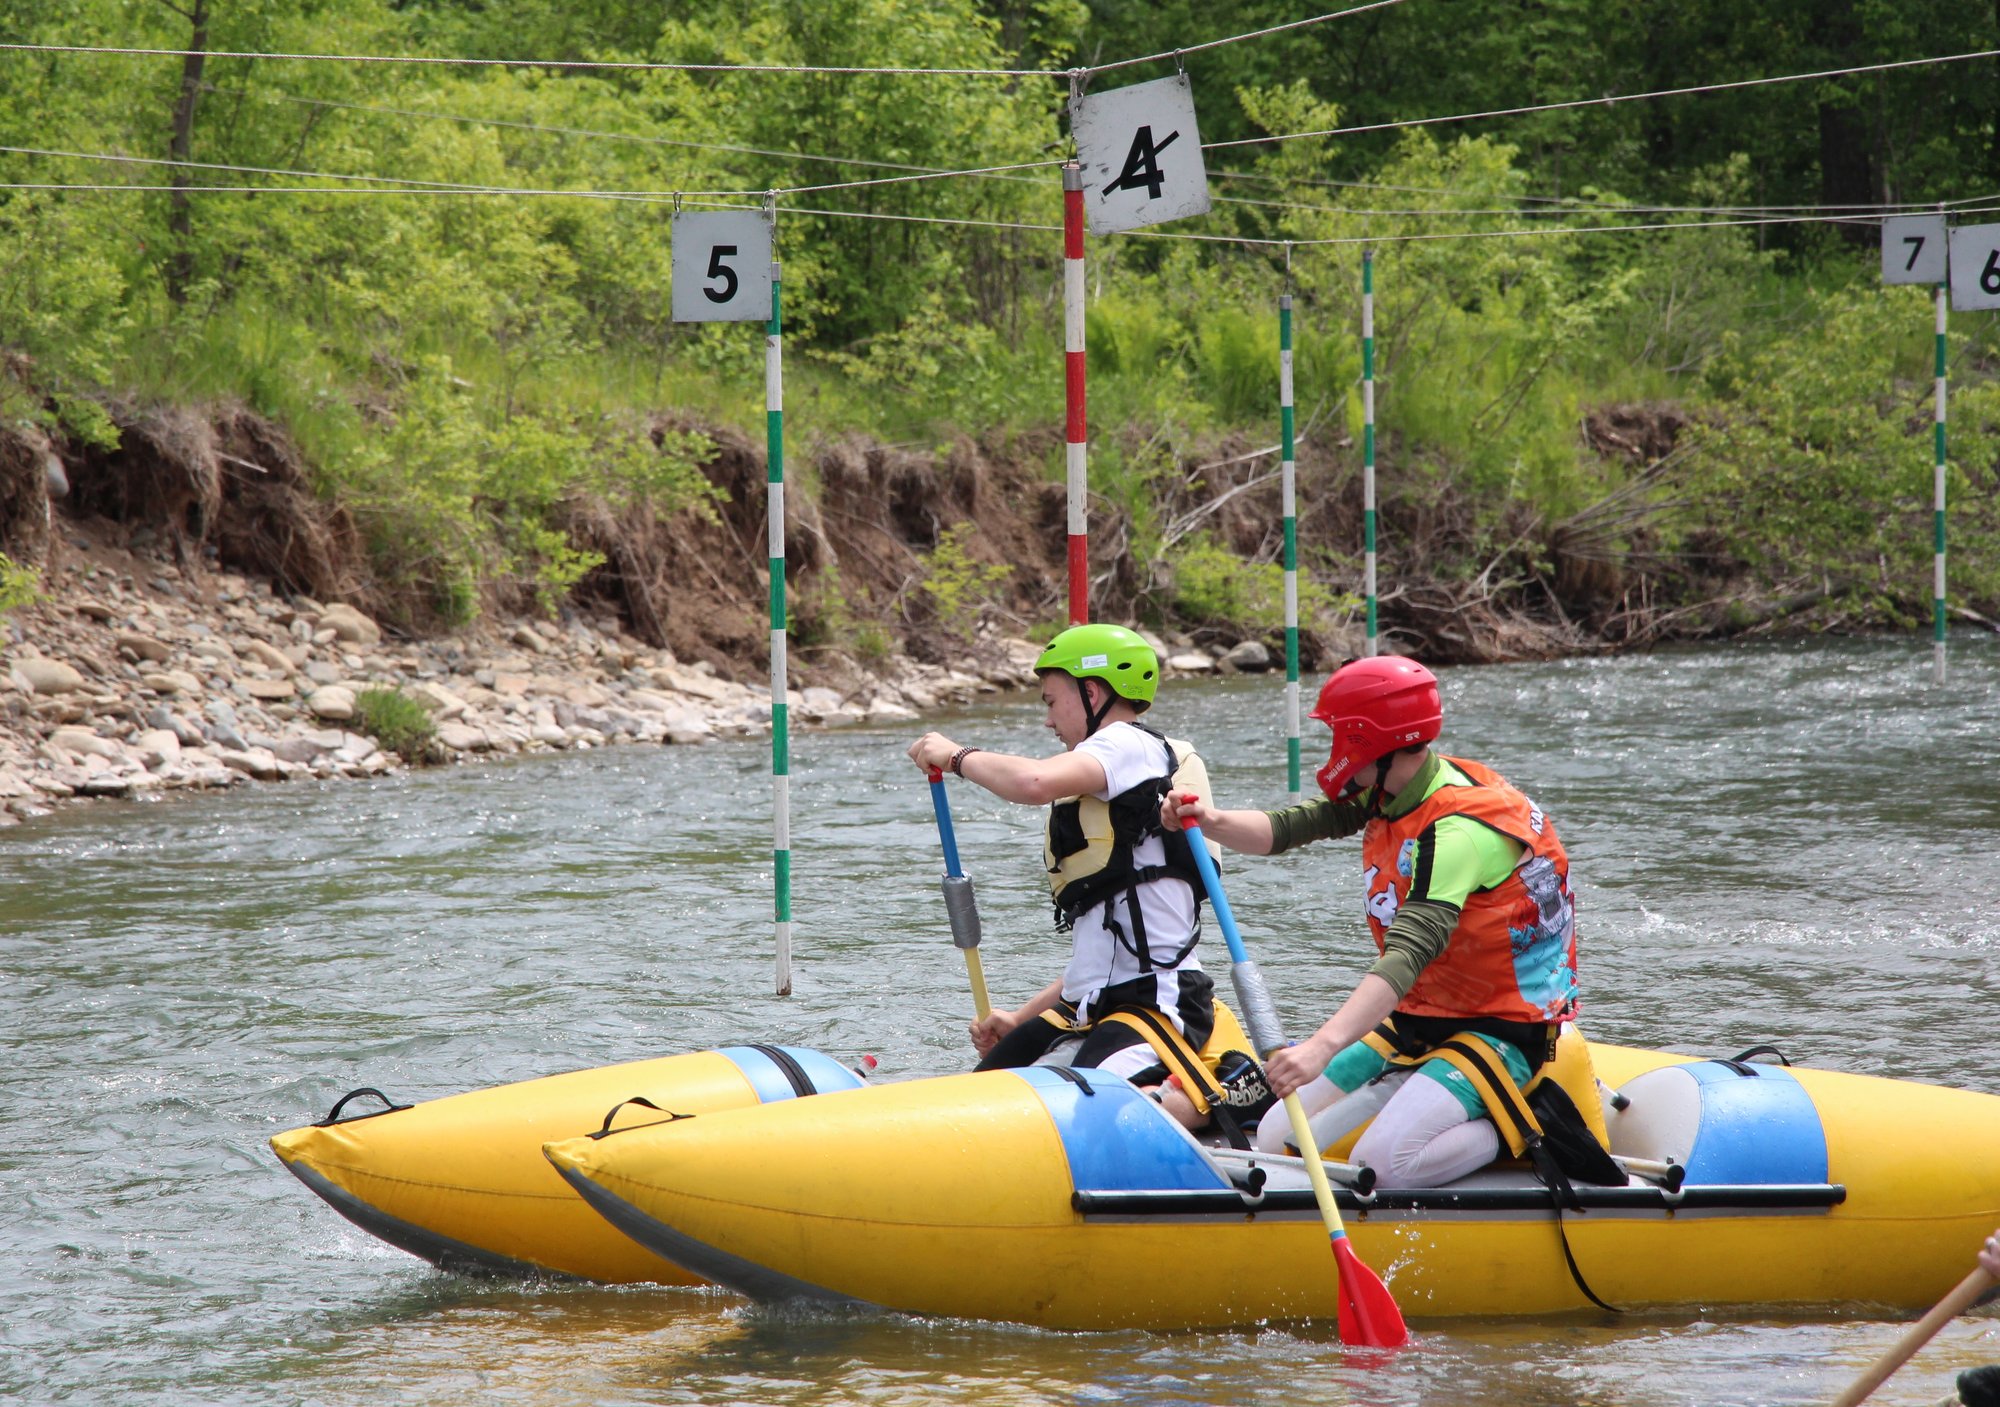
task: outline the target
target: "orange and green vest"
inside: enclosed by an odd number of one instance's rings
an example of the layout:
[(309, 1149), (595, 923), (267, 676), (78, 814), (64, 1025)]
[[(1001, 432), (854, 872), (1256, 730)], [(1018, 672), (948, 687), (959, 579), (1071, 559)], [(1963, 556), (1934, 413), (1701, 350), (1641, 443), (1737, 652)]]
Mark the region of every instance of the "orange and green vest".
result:
[(1550, 819), (1528, 798), (1483, 764), (1447, 757), (1474, 785), (1442, 785), (1403, 817), (1374, 816), (1362, 832), (1366, 917), (1379, 949), (1415, 877), (1414, 868), (1429, 847), (1417, 844), (1426, 829), (1447, 815), (1463, 815), (1518, 841), (1525, 849), (1521, 861), (1501, 884), (1468, 896), (1446, 950), (1426, 967), (1396, 1008), (1408, 1015), (1552, 1023), (1569, 1021), (1575, 1016), (1577, 987), (1573, 896), (1569, 887), (1567, 857)]

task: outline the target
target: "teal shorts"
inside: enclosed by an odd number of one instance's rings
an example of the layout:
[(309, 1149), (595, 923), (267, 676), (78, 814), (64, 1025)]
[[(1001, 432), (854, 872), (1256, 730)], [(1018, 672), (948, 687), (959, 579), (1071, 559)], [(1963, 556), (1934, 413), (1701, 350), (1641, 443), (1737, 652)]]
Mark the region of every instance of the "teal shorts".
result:
[[(1389, 1061), (1364, 1042), (1357, 1041), (1335, 1056), (1326, 1069), (1325, 1076), (1345, 1094), (1360, 1088), (1389, 1068)], [(1439, 1083), (1454, 1095), (1471, 1119), (1486, 1114), (1484, 1102), (1468, 1078), (1445, 1060), (1427, 1060), (1417, 1067), (1416, 1073)], [(1478, 1032), (1465, 1033), (1484, 1042), (1496, 1053), (1517, 1085), (1525, 1085), (1532, 1075), (1526, 1056), (1510, 1042)]]

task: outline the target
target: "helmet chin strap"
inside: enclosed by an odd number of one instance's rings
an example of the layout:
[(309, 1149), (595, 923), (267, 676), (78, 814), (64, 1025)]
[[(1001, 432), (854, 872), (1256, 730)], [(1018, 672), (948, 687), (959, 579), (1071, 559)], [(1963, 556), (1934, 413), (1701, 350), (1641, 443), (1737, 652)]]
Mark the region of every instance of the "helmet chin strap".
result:
[(1118, 696), (1106, 685), (1106, 700), (1101, 706), (1093, 707), (1085, 678), (1072, 676), (1077, 688), (1086, 721), (1086, 738), (1095, 735)]
[[(1377, 760), (1373, 782), (1367, 785), (1373, 789), (1370, 804), (1370, 814), (1381, 814), (1383, 810), (1385, 782), (1395, 754), (1391, 752)], [(1358, 774), (1349, 778), (1344, 790), (1351, 794), (1359, 793), (1365, 787)]]

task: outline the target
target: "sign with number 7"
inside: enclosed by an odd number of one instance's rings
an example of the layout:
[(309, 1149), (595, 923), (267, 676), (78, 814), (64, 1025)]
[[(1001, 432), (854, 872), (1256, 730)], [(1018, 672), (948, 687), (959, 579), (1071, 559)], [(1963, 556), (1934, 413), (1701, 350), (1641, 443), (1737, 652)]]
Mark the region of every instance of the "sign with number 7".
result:
[(1091, 234), (1109, 233), (1205, 213), (1211, 208), (1191, 88), (1184, 72), (1168, 78), (1076, 98), (1071, 105), (1071, 126), (1083, 175), (1086, 218)]
[(2000, 223), (1952, 228), (1949, 238), (1950, 284), (1950, 304), (1955, 311), (2000, 308)]
[(1882, 223), (1881, 257), (1883, 282), (1890, 284), (1938, 284), (1946, 280), (1947, 233), (1945, 216), (1940, 215), (1888, 217)]
[(768, 321), (771, 315), (772, 218), (766, 211), (729, 210), (708, 212), (676, 212), (672, 218), (672, 317), (674, 321)]

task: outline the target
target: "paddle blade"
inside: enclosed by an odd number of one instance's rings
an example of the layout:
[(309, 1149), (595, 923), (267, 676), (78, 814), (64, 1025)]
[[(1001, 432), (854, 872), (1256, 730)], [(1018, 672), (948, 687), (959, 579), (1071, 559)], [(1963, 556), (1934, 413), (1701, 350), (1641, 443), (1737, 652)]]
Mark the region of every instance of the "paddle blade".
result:
[(1331, 1242), (1338, 1270), (1339, 1290), (1338, 1324), (1341, 1341), (1350, 1346), (1394, 1348), (1407, 1342), (1408, 1331), (1399, 1308), (1383, 1282), (1354, 1252), (1347, 1238), (1340, 1235)]

